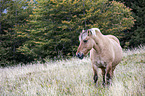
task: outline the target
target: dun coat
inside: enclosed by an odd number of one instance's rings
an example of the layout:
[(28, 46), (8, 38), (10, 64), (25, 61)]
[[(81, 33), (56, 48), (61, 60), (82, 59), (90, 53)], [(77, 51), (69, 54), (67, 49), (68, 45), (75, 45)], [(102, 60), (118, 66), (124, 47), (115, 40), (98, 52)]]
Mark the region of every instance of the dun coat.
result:
[(90, 52), (90, 57), (94, 74), (94, 81), (96, 84), (97, 87), (98, 73), (97, 71), (99, 67), (100, 69), (101, 67), (103, 79), (103, 86), (105, 86), (105, 84), (110, 85), (113, 75), (113, 71), (114, 71), (116, 66), (119, 64), (122, 59), (122, 48), (121, 48), (119, 40), (114, 36), (112, 35), (103, 35), (98, 28), (93, 28), (86, 30), (82, 30), (82, 32), (79, 37), (80, 43), (80, 44), (76, 53), (77, 57), (80, 57), (78, 58), (83, 59), (84, 56), (87, 55), (88, 52)]

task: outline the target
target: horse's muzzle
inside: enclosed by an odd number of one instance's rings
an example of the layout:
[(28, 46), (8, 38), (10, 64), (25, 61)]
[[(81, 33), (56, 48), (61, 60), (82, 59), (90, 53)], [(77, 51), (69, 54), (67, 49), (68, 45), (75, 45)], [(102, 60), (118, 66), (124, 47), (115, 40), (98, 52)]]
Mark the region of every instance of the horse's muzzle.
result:
[(84, 55), (83, 53), (79, 53), (76, 55), (79, 59), (83, 59)]

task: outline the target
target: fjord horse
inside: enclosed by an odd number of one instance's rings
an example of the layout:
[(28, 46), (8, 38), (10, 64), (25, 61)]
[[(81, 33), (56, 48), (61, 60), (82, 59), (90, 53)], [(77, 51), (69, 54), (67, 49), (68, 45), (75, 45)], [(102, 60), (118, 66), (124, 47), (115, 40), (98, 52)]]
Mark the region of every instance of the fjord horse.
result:
[(97, 72), (98, 68), (101, 68), (102, 71), (103, 81), (102, 85), (104, 86), (106, 85), (110, 85), (112, 80), (113, 75), (113, 71), (114, 71), (116, 66), (119, 64), (122, 59), (123, 55), (122, 52), (122, 48), (121, 48), (119, 40), (114, 36), (112, 35), (103, 35), (98, 28), (93, 28), (86, 30), (82, 30), (82, 32), (79, 37), (80, 44), (76, 53), (77, 57), (80, 57), (78, 58), (83, 59), (84, 56), (87, 55), (88, 52), (90, 52), (90, 57), (93, 69), (94, 75), (94, 83), (96, 83), (96, 87), (98, 85), (97, 82), (98, 78), (98, 74)]

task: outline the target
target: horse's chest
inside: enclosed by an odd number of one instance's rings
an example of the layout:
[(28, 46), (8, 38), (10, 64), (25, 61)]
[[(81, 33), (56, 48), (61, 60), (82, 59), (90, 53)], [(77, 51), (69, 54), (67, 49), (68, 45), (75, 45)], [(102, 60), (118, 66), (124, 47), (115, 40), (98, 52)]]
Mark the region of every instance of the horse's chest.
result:
[(92, 63), (96, 65), (97, 67), (101, 68), (102, 67), (106, 67), (107, 66), (106, 61), (105, 57), (104, 59), (99, 53), (98, 55), (94, 49), (92, 49), (90, 53), (92, 53), (90, 55)]
[(95, 63), (97, 67), (106, 67), (106, 62), (104, 62), (104, 61), (100, 59), (96, 59), (96, 62)]

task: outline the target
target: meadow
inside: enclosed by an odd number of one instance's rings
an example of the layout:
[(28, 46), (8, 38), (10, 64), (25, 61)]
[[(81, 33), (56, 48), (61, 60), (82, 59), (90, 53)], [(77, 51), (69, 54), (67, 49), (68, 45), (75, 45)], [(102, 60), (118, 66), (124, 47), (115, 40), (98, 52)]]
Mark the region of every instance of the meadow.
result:
[(101, 71), (99, 68), (99, 74), (98, 87), (95, 87), (95, 85), (93, 81), (93, 72), (90, 61), (89, 57), (87, 57), (82, 60), (75, 58), (68, 59), (66, 60), (50, 61), (45, 63), (46, 64), (40, 64), (42, 63), (23, 65), (24, 66), (19, 65), (12, 67), (10, 67), (0, 68), (0, 95), (3, 96), (145, 96), (145, 46), (141, 46), (141, 47), (131, 50), (124, 50), (124, 56), (122, 62), (116, 67), (114, 76), (113, 81), (111, 86), (106, 88), (102, 87), (102, 80)]

